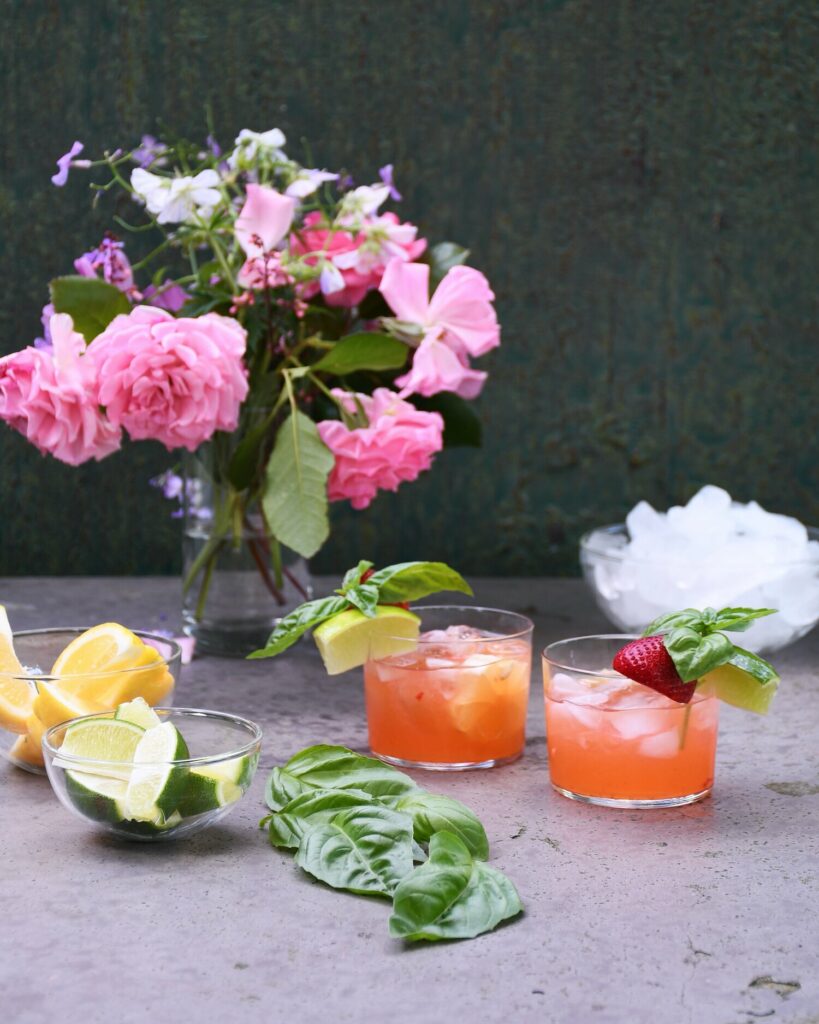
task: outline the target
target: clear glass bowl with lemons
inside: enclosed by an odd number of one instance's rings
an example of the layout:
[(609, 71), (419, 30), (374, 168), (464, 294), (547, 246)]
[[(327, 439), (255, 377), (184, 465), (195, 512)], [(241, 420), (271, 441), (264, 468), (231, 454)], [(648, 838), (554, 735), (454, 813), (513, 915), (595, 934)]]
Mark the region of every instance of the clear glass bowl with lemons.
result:
[(263, 731), (256, 723), (235, 715), (210, 710), (177, 708), (152, 708), (139, 697), (119, 706), (116, 710), (72, 720), (46, 730), (42, 745), (48, 777), (62, 805), (89, 825), (127, 840), (159, 842), (190, 836), (224, 817), (233, 809), (251, 785), (258, 763)]
[(55, 628), (12, 632), (4, 609), (0, 605), (0, 755), (27, 771), (41, 774), (45, 772), (41, 741), (46, 729), (76, 717), (113, 709), (122, 703), (141, 696), (150, 705), (173, 704), (173, 693), (181, 670), (181, 648), (175, 641), (140, 630), (132, 631), (116, 623), (105, 623), (89, 628)]

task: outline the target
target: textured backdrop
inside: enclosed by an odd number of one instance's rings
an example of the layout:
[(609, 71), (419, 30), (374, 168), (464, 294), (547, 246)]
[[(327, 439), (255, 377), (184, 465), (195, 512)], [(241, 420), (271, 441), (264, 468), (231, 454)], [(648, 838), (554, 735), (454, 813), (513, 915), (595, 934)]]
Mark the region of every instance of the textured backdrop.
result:
[[(133, 142), (161, 121), (187, 135), (204, 135), (204, 106), (211, 104), (218, 135), (228, 142), (241, 127), (284, 129), (297, 156), (301, 137), (309, 139), (318, 166), (347, 166), (360, 181), (391, 160), (405, 199), (401, 212), (434, 237), (463, 241), (496, 289), (504, 346), (487, 361), (492, 376), (479, 405), (486, 436), (484, 449), (444, 452), (433, 473), (357, 514), (336, 507), (333, 538), (316, 563), (333, 571), (364, 555), (382, 563), (405, 556), (442, 557), (473, 573), (575, 572), (577, 535), (590, 525), (618, 519), (641, 496), (666, 507), (708, 480), (814, 523), (819, 522), (816, 268), (819, 6), (812, 0), (665, 0), (507, 0), (503, 2), (384, 0), (0, 0), (3, 30), (0, 36), (0, 353), (23, 346), (36, 335), (48, 280), (98, 239), (104, 222), (89, 211), (82, 173), (60, 191), (49, 185), (55, 159), (78, 137), (90, 152)], [(0, 573), (171, 572), (178, 567), (178, 527), (146, 480), (172, 461), (161, 448), (142, 444), (80, 471), (43, 458), (5, 427), (0, 430)]]

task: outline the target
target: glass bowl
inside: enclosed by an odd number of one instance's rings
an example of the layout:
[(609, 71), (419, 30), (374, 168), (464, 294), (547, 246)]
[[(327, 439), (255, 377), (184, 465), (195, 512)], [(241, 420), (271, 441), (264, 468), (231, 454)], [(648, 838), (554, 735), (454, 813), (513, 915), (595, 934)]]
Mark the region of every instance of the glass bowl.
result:
[(584, 577), (602, 611), (613, 624), (625, 632), (640, 633), (659, 615), (689, 607), (763, 607), (777, 609), (777, 613), (756, 621), (739, 639), (742, 646), (756, 652), (770, 652), (781, 649), (808, 633), (819, 620), (819, 528), (807, 527), (812, 556), (796, 560), (769, 561), (746, 558), (734, 561), (714, 560), (713, 555), (699, 561), (688, 552), (661, 561), (636, 557), (627, 549), (630, 538), (625, 522), (599, 528), (584, 535), (580, 542), (580, 561)]
[(143, 667), (88, 674), (58, 675), (51, 674), (51, 668), (67, 645), (87, 630), (87, 626), (18, 631), (13, 634), (15, 653), (26, 671), (22, 677), (0, 672), (0, 684), (18, 679), (23, 681), (36, 697), (45, 691), (49, 698), (47, 711), (42, 711), (43, 721), (36, 717), (29, 719), (27, 732), (11, 731), (0, 726), (0, 754), (20, 768), (38, 774), (46, 774), (39, 740), (47, 728), (77, 715), (77, 711), (61, 710), (66, 703), (59, 698), (64, 696), (95, 712), (114, 708), (120, 703), (142, 695), (150, 704), (173, 704), (173, 693), (181, 671), (181, 648), (176, 641), (144, 631), (132, 630), (135, 635), (160, 654), (161, 659)]
[(47, 773), (53, 789), (64, 807), (93, 827), (125, 839), (146, 842), (168, 841), (194, 834), (223, 818), (233, 809), (250, 786), (257, 768), (263, 731), (256, 723), (241, 717), (216, 711), (182, 708), (154, 708), (162, 722), (172, 722), (186, 741), (189, 751), (188, 758), (139, 765), (140, 769), (152, 769), (162, 773), (171, 770), (177, 805), (161, 822), (129, 819), (125, 792), (133, 766), (132, 762), (106, 761), (61, 754), (60, 749), (67, 731), (75, 722), (112, 719), (114, 712), (85, 716), (51, 728), (45, 733), (42, 743)]

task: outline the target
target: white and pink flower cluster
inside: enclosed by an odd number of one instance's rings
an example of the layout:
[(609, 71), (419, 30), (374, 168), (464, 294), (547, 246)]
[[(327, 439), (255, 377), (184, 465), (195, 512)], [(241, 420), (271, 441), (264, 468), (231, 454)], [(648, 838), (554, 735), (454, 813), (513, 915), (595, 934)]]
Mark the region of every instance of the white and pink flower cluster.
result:
[[(216, 431), (235, 431), (248, 390), (247, 317), (279, 308), (299, 324), (299, 338), (314, 333), (321, 347), (321, 319), (309, 321), (317, 306), (346, 325), (330, 337), (363, 330), (387, 332), (411, 349), (410, 367), (388, 386), (364, 395), (322, 384), (322, 390), (334, 400), (343, 418), (321, 420), (316, 428), (336, 460), (327, 485), (329, 500), (349, 500), (356, 509), (366, 508), (380, 490), (393, 490), (428, 468), (443, 445), (443, 419), (438, 413), (419, 410), (410, 399), (450, 392), (468, 400), (478, 396), (488, 375), (471, 364), (499, 344), (500, 333), (489, 282), (480, 271), (464, 266), (451, 266), (431, 296), (427, 244), (416, 226), (381, 208), (388, 199), (399, 200), (390, 164), (380, 169), (380, 182), (356, 187), (328, 170), (304, 168), (286, 156), (284, 134), (278, 129), (260, 133), (244, 129), (225, 155), (211, 138), (195, 175), (172, 170), (173, 149), (147, 136), (136, 151), (107, 158), (112, 168), (129, 159), (138, 165), (129, 175), (132, 196), (170, 245), (189, 251), (211, 248), (220, 261), (206, 284), (224, 290), (224, 303), (204, 304), (231, 314), (182, 315), (198, 275), (164, 280), (139, 289), (122, 242), (110, 235), (74, 263), (78, 275), (100, 278), (117, 288), (133, 305), (87, 345), (67, 315), (44, 308), (45, 338), (0, 360), (0, 416), (39, 448), (72, 465), (106, 456), (119, 447), (124, 430), (133, 440), (156, 439), (171, 448), (195, 449)], [(90, 167), (91, 161), (77, 159), (83, 148), (77, 141), (59, 161), (54, 184), (65, 185), (71, 167)], [(364, 323), (358, 306), (378, 293), (392, 315)], [(269, 345), (287, 361), (286, 331), (268, 323)]]

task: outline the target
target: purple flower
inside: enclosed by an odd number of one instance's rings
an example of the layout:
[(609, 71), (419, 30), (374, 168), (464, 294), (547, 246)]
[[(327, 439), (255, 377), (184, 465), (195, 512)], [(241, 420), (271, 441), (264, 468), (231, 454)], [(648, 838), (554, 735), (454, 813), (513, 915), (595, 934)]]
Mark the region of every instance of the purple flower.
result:
[(96, 248), (82, 255), (73, 262), (77, 273), (86, 277), (96, 277), (101, 275), (104, 280), (116, 287), (134, 301), (138, 301), (141, 297), (134, 284), (133, 275), (129, 259), (124, 251), (124, 243), (108, 232)]
[(158, 288), (152, 285), (145, 289), (144, 298), (148, 300), (149, 304), (175, 314), (181, 309), (188, 300), (189, 296), (185, 290), (170, 280), (166, 280)]
[(161, 166), (167, 162), (159, 157), (165, 152), (167, 147), (151, 135), (143, 135), (139, 146), (133, 150), (132, 157), (140, 167), (147, 168), (152, 165), (157, 166)]
[(222, 155), (222, 150), (214, 136), (210, 133), (206, 139), (206, 144), (213, 156), (217, 158)]
[(43, 328), (43, 337), (34, 338), (34, 347), (42, 350), (49, 351), (53, 351), (53, 346), (50, 329), (50, 323), (51, 317), (56, 313), (52, 303), (49, 303), (42, 308), (41, 320)]
[(83, 142), (75, 141), (69, 150), (58, 159), (57, 163), (59, 171), (51, 177), (52, 183), (56, 186), (61, 187), (65, 185), (68, 179), (69, 172), (73, 159), (83, 151), (84, 147)]
[(379, 175), (383, 183), (389, 186), (390, 190), (389, 195), (395, 201), (401, 201), (403, 197), (398, 191), (394, 184), (393, 177), (393, 164), (387, 164), (379, 169)]

